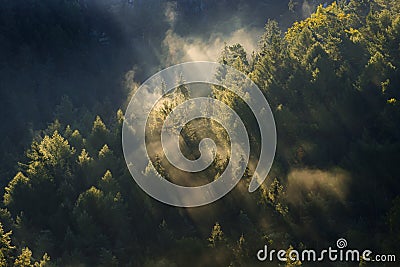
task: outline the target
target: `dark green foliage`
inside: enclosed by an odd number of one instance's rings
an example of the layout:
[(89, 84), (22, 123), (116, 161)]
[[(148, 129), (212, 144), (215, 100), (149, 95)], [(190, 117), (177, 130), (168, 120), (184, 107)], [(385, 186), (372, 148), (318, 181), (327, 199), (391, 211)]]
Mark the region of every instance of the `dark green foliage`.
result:
[(18, 251), (15, 246), (12, 245), (11, 239), (12, 231), (4, 232), (3, 226), (0, 222), (0, 266), (5, 267), (11, 266), (16, 267), (40, 267), (51, 266), (49, 262), (50, 258), (45, 253), (40, 261), (34, 261), (32, 257), (32, 253), (29, 248), (26, 247), (21, 250), (23, 251)]
[[(158, 21), (138, 27), (140, 21), (148, 18), (156, 4), (154, 0), (134, 11), (129, 11), (129, 3), (118, 3), (112, 8), (119, 10), (122, 20), (129, 23), (117, 30), (105, 1), (83, 5), (78, 1), (30, 2), (33, 12), (27, 12), (19, 1), (6, 1), (0, 14), (1, 23), (7, 23), (0, 35), (2, 48), (12, 51), (1, 56), (5, 63), (0, 66), (2, 83), (8, 89), (1, 92), (6, 111), (22, 118), (28, 109), (28, 121), (34, 121), (37, 114), (46, 114), (41, 121), (49, 121), (52, 113), (56, 120), (43, 131), (31, 133), (34, 139), (17, 169), (12, 170), (4, 190), (3, 206), (0, 212), (0, 266), (44, 266), (50, 262), (57, 266), (256, 266), (255, 253), (266, 244), (289, 251), (295, 248), (325, 248), (332, 245), (340, 237), (346, 237), (353, 247), (396, 253), (400, 239), (399, 167), (400, 157), (400, 72), (400, 4), (394, 0), (336, 1), (325, 7), (321, 6), (309, 17), (294, 24), (284, 33), (276, 21), (268, 20), (257, 50), (249, 57), (241, 44), (225, 45), (219, 60), (244, 72), (258, 85), (268, 99), (276, 120), (278, 135), (277, 155), (269, 178), (259, 191), (252, 194), (247, 193), (248, 180), (254, 167), (248, 166), (244, 178), (232, 192), (216, 203), (196, 209), (178, 209), (160, 203), (147, 196), (134, 182), (127, 169), (123, 158), (121, 144), (122, 110), (114, 111), (123, 97), (107, 90), (118, 86), (127, 66), (114, 69), (111, 80), (104, 79), (102, 73), (113, 66), (114, 54), (105, 50), (116, 51), (123, 31), (133, 32), (149, 43), (159, 39), (145, 36)], [(187, 125), (181, 133), (184, 152), (194, 159), (199, 152), (190, 153), (207, 127), (212, 127), (219, 148), (224, 148), (225, 132), (211, 122), (204, 120)], [(257, 153), (259, 135), (252, 117), (243, 102), (220, 88), (212, 88), (210, 94), (229, 105), (242, 116), (251, 136), (252, 156)], [(176, 105), (190, 97), (190, 86), (180, 86), (154, 115), (154, 121), (165, 118)], [(216, 179), (227, 163), (225, 156), (219, 155), (209, 171), (203, 173), (209, 180)], [(169, 169), (161, 155), (152, 157), (156, 169), (169, 177)], [(0, 146), (7, 147), (15, 139), (28, 139), (29, 135), (7, 133)], [(83, 57), (81, 68), (74, 69), (71, 64), (91, 49), (99, 62)], [(26, 129), (25, 117), (12, 124), (6, 114), (4, 124)], [(25, 98), (17, 99), (14, 88), (28, 87)], [(177, 9), (182, 10), (191, 5), (197, 7), (198, 1), (178, 2)], [(82, 107), (74, 105), (77, 99), (96, 96)], [(44, 105), (44, 110), (37, 105), (54, 98), (61, 104)], [(297, 1), (290, 1), (290, 14), (298, 12)], [(17, 100), (25, 110), (19, 111), (7, 101)], [(97, 76), (79, 83), (75, 78), (87, 75)], [(195, 12), (211, 14), (209, 5)], [(286, 262), (287, 266), (299, 266), (299, 262)], [(87, 85), (97, 89), (89, 91), (81, 90)], [(158, 9), (153, 15), (161, 17), (163, 11)], [(93, 64), (101, 69), (93, 75)], [(106, 34), (92, 32), (97, 27)], [(155, 122), (150, 130), (157, 131)], [(96, 17), (88, 8), (98, 12)], [(18, 23), (16, 16), (24, 17)], [(220, 4), (213, 4), (217, 11)], [(41, 262), (33, 262), (43, 256)]]

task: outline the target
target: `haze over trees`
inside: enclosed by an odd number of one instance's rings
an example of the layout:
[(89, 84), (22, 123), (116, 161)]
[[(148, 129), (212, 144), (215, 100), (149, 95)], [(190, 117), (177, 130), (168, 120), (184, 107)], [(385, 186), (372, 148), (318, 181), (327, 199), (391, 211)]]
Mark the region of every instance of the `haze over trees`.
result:
[[(399, 170), (400, 152), (400, 3), (396, 0), (349, 0), (318, 6), (311, 15), (303, 19), (304, 10), (299, 11), (300, 1), (290, 1), (289, 12), (296, 22), (283, 21), (284, 29), (276, 20), (268, 20), (256, 50), (250, 54), (241, 44), (226, 44), (216, 59), (245, 73), (260, 87), (270, 104), (277, 124), (278, 146), (274, 164), (267, 180), (259, 190), (249, 195), (247, 188), (253, 167), (249, 165), (242, 180), (233, 191), (217, 202), (201, 208), (185, 209), (171, 207), (151, 199), (135, 184), (126, 167), (121, 148), (121, 128), (124, 117), (122, 110), (141, 78), (162, 66), (165, 55), (151, 56), (143, 63), (139, 47), (149, 47), (147, 51), (163, 51), (163, 34), (170, 28), (163, 9), (156, 6), (158, 1), (112, 1), (51, 1), (30, 1), (31, 10), (18, 1), (5, 1), (0, 9), (1, 33), (1, 61), (2, 147), (1, 175), (3, 186), (3, 202), (0, 212), (0, 266), (185, 266), (189, 263), (195, 266), (257, 266), (256, 252), (266, 244), (276, 249), (323, 249), (335, 245), (338, 238), (346, 238), (351, 248), (367, 248), (377, 253), (398, 254), (400, 213)], [(204, 1), (172, 2), (178, 16), (174, 29), (180, 35), (192, 29), (213, 27), (206, 17), (215, 14), (225, 18), (230, 13), (221, 11), (227, 4)], [(203, 120), (188, 125), (182, 133), (188, 157), (196, 158), (198, 142), (209, 132), (213, 133), (222, 152), (227, 145), (224, 131), (211, 121)], [(253, 118), (240, 100), (221, 89), (212, 87), (207, 94), (225, 102), (238, 112), (252, 134), (252, 152), (256, 157), (258, 137)], [(193, 95), (199, 89), (192, 85), (179, 88), (165, 97), (162, 105), (154, 111), (154, 132), (158, 129), (157, 118), (165, 118), (177, 103)], [(216, 179), (228, 162), (221, 152), (204, 178)], [(153, 165), (168, 178), (170, 170), (162, 155), (153, 155)], [(258, 13), (266, 1), (250, 1), (245, 7)], [(285, 266), (319, 266), (313, 263), (287, 262)], [(191, 13), (196, 18), (187, 25), (183, 23)], [(244, 5), (243, 1), (233, 1), (232, 9)], [(263, 262), (262, 266), (277, 266), (277, 262)], [(327, 261), (324, 266), (338, 266)], [(252, 18), (244, 17), (246, 24)], [(275, 7), (280, 11), (281, 2)], [(138, 65), (132, 70), (132, 62)]]
[[(123, 84), (125, 74), (132, 69), (136, 81), (142, 81), (162, 67), (166, 67), (167, 55), (170, 44), (166, 43), (167, 34), (173, 32), (188, 44), (194, 39), (206, 47), (220, 39), (225, 38), (238, 29), (262, 28), (267, 16), (283, 20), (289, 16), (279, 16), (287, 12), (286, 3), (282, 2), (265, 5), (262, 1), (249, 3), (237, 0), (233, 1), (189, 1), (149, 0), (59, 1), (47, 0), (39, 1), (2, 1), (0, 12), (0, 76), (1, 84), (0, 99), (3, 110), (1, 114), (0, 141), (1, 154), (3, 159), (0, 163), (0, 174), (6, 176), (13, 175), (17, 170), (14, 163), (22, 160), (21, 156), (36, 133), (56, 117), (60, 119), (68, 113), (75, 119), (77, 108), (82, 117), (88, 118), (84, 123), (86, 128), (93, 116), (91, 113), (105, 116), (123, 105), (129, 92)], [(303, 12), (299, 7), (297, 13), (290, 13), (292, 17), (302, 16)], [(222, 47), (214, 47), (216, 55)], [(3, 179), (1, 186), (5, 187), (7, 179)], [(254, 10), (260, 10), (260, 14), (255, 15)]]

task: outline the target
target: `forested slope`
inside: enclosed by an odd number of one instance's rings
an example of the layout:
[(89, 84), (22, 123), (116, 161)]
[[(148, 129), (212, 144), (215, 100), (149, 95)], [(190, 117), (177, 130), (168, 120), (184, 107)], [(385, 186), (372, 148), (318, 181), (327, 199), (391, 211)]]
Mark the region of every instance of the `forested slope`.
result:
[[(231, 1), (213, 1), (197, 0), (191, 1), (129, 0), (108, 0), (94, 1), (72, 0), (50, 0), (38, 1), (2, 0), (0, 8), (0, 103), (2, 107), (0, 134), (0, 146), (1, 150), (0, 175), (5, 177), (15, 174), (15, 162), (22, 160), (21, 156), (38, 130), (45, 128), (54, 117), (61, 117), (65, 109), (71, 108), (71, 103), (92, 119), (99, 113), (107, 114), (121, 106), (125, 101), (127, 93), (122, 83), (125, 73), (134, 68), (136, 81), (142, 81), (161, 67), (166, 67), (164, 59), (167, 55), (164, 41), (167, 31), (171, 26), (170, 15), (176, 20), (176, 32), (186, 38), (207, 38), (217, 32), (224, 35), (243, 27), (248, 28), (261, 28), (267, 17), (288, 21), (304, 16), (300, 5), (287, 16), (280, 16), (287, 13), (287, 1), (248, 2), (239, 0)], [(1, 178), (0, 185), (4, 186), (9, 179)], [(166, 14), (169, 9), (171, 14)]]
[[(67, 99), (56, 109), (54, 122), (36, 135), (22, 162), (6, 187), (0, 217), (2, 225), (0, 263), (4, 266), (28, 266), (33, 259), (42, 260), (42, 266), (184, 266), (251, 266), (259, 264), (255, 255), (265, 244), (288, 250), (292, 248), (325, 248), (335, 243), (338, 238), (345, 237), (353, 247), (367, 248), (382, 253), (397, 253), (400, 240), (400, 202), (398, 172), (400, 141), (400, 3), (395, 0), (372, 0), (368, 1), (339, 1), (325, 7), (321, 6), (309, 17), (299, 21), (283, 32), (275, 21), (268, 21), (257, 51), (248, 55), (240, 44), (223, 47), (219, 60), (244, 72), (260, 87), (271, 105), (277, 126), (278, 143), (275, 161), (266, 183), (256, 192), (248, 195), (247, 188), (251, 167), (236, 189), (219, 201), (205, 207), (190, 209), (174, 208), (155, 201), (139, 189), (127, 170), (121, 148), (121, 128), (124, 116), (116, 106), (94, 109), (99, 116), (93, 116), (86, 108), (75, 106)], [(119, 80), (129, 93), (136, 86), (131, 75)], [(97, 93), (112, 98), (114, 93), (107, 94), (106, 86)], [(187, 143), (198, 137), (188, 130)], [(213, 95), (217, 98), (227, 101), (223, 91)], [(89, 97), (82, 91), (69, 97)], [(28, 110), (30, 97), (20, 104)], [(223, 160), (214, 166), (217, 171), (224, 166)], [(159, 170), (164, 170), (160, 158), (156, 165)], [(299, 266), (300, 262), (287, 262), (287, 266)], [(234, 98), (228, 103), (237, 109)], [(277, 266), (275, 261), (262, 266)], [(337, 266), (329, 262), (324, 266)], [(16, 77), (14, 72), (6, 76)]]

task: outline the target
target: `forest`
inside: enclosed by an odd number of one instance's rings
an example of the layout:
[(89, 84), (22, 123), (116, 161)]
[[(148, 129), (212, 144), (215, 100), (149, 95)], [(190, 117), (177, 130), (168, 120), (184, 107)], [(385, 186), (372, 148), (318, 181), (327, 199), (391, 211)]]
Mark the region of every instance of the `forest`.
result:
[[(255, 254), (266, 245), (278, 250), (311, 249), (320, 250), (335, 245), (338, 238), (345, 238), (350, 248), (368, 249), (377, 254), (395, 254), (399, 262), (400, 226), (400, 61), (400, 2), (396, 0), (281, 1), (267, 0), (233, 1), (185, 0), (1, 0), (0, 12), (0, 103), (2, 107), (0, 133), (0, 185), (3, 198), (0, 209), (0, 266), (108, 266), (399, 266), (394, 262), (306, 262), (290, 260), (283, 262), (260, 262)], [(125, 111), (131, 97), (141, 84), (154, 73), (170, 65), (194, 60), (209, 60), (230, 66), (246, 74), (261, 90), (271, 107), (277, 128), (277, 147), (274, 162), (266, 180), (256, 192), (248, 193), (248, 187), (254, 167), (250, 163), (239, 183), (230, 193), (212, 204), (195, 208), (179, 208), (164, 204), (150, 197), (135, 183), (125, 163), (121, 140)], [(159, 136), (160, 124), (177, 105), (201, 91), (225, 103), (239, 114), (251, 136), (251, 162), (257, 162), (259, 135), (254, 119), (239, 98), (220, 88), (206, 88), (196, 84), (180, 87), (164, 97), (164, 102), (153, 110), (150, 119), (152, 132)], [(198, 158), (197, 144), (207, 135), (214, 137), (219, 148), (225, 149), (229, 143), (223, 129), (207, 120), (190, 122), (182, 131), (187, 158)], [(224, 151), (217, 155), (210, 168), (202, 174), (208, 182), (218, 178), (228, 163)], [(164, 156), (154, 153), (150, 158), (156, 170), (170, 179), (174, 176)]]

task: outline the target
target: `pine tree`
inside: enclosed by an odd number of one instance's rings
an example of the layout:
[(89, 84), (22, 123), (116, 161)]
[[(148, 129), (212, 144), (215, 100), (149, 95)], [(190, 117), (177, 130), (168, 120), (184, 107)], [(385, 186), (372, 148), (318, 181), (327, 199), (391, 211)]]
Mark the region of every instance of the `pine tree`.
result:
[(210, 237), (208, 238), (209, 244), (210, 247), (214, 248), (216, 247), (223, 242), (224, 242), (225, 239), (224, 234), (219, 223), (217, 222), (216, 222), (212, 229)]

